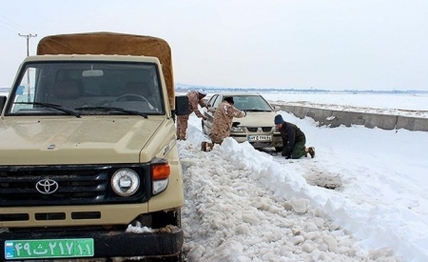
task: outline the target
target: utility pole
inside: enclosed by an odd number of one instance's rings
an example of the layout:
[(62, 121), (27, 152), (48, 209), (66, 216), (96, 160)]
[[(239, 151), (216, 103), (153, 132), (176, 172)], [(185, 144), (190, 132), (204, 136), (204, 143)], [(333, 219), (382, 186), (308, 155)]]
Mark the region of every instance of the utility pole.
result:
[[(29, 41), (31, 37), (37, 37), (37, 34), (22, 34), (18, 33), (19, 36), (24, 37), (26, 38), (27, 50), (27, 58), (29, 55)], [(31, 99), (31, 95), (30, 78), (30, 73), (28, 69), (27, 74), (27, 82), (28, 90), (27, 94), (28, 94), (27, 98), (29, 103)]]

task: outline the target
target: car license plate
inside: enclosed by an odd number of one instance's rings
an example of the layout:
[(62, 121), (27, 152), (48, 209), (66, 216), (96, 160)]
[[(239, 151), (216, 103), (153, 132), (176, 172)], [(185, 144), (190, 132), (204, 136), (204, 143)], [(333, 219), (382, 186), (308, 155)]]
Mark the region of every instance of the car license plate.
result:
[(272, 137), (267, 135), (252, 135), (248, 136), (248, 138), (249, 143), (250, 142), (259, 141), (272, 141)]
[(5, 259), (20, 259), (43, 258), (56, 258), (79, 257), (94, 257), (94, 242), (93, 238), (79, 238), (77, 239), (49, 239), (27, 240), (6, 240), (4, 243)]

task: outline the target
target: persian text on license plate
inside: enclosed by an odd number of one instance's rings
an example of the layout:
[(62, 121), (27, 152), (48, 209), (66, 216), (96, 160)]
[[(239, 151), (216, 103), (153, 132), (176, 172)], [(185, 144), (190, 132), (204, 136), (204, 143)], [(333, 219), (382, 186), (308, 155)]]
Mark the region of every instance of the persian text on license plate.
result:
[(267, 135), (250, 135), (252, 136), (248, 136), (248, 140), (249, 142), (258, 141), (272, 141), (272, 137)]
[(6, 240), (4, 243), (5, 259), (19, 259), (42, 258), (56, 258), (79, 257), (94, 257), (94, 240), (91, 238), (79, 238), (77, 239), (49, 239), (27, 240)]

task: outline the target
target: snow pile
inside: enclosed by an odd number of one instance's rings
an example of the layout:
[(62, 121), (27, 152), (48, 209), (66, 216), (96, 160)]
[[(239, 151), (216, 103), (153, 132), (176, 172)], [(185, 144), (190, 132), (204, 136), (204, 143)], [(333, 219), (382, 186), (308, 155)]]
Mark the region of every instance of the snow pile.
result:
[[(185, 231), (185, 243), (184, 250), (187, 254), (187, 261), (340, 261), (399, 261), (387, 247), (368, 251), (361, 248), (353, 237), (336, 223), (331, 222), (320, 208), (312, 208), (310, 200), (297, 197), (296, 191), (301, 190), (309, 186), (303, 177), (289, 178), (285, 171), (283, 176), (272, 176), (279, 167), (278, 163), (274, 161), (272, 156), (256, 151), (247, 143), (237, 144), (235, 140), (228, 138), (221, 147), (216, 147), (210, 152), (201, 152), (198, 144), (187, 141), (180, 141), (179, 147), (184, 173), (185, 196), (186, 202), (183, 211), (183, 227)], [(263, 185), (269, 183), (280, 185), (281, 190), (271, 191)], [(303, 158), (301, 161), (311, 161)]]

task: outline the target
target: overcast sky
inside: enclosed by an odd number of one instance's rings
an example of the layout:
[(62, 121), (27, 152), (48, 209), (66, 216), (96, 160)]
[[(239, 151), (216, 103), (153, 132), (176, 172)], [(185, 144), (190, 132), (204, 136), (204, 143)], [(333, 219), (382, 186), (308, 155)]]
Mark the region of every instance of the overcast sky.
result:
[(38, 34), (30, 39), (30, 54), (35, 54), (37, 42), (47, 35), (78, 32), (107, 31), (156, 36), (167, 40), (172, 46), (175, 82), (183, 84), (230, 87), (318, 88), (341, 90), (345, 89), (402, 90), (428, 90), (428, 1), (422, 0), (247, 0), (238, 1), (230, 0), (126, 0), (120, 1), (112, 0), (94, 1), (72, 0), (51, 1), (45, 0), (20, 0), (8, 1), (2, 0), (0, 12), (0, 87), (10, 86), (20, 63), (26, 56), (26, 38), (17, 34)]

